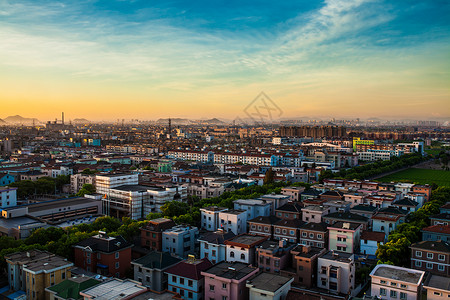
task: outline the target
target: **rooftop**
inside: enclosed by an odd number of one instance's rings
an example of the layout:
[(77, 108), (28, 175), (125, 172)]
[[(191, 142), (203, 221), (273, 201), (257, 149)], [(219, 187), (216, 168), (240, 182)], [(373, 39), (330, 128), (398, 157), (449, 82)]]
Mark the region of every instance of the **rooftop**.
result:
[(272, 292), (275, 292), (285, 285), (293, 281), (293, 278), (286, 277), (279, 275), (267, 273), (264, 272), (259, 274), (247, 281), (247, 287), (254, 288), (261, 290)]
[(42, 272), (47, 273), (52, 270), (56, 269), (67, 268), (73, 266), (73, 263), (62, 257), (58, 256), (50, 256), (48, 258), (36, 261), (31, 261), (24, 265), (24, 270), (27, 270), (33, 273), (40, 273)]
[(426, 272), (422, 271), (406, 268), (388, 265), (382, 264), (377, 265), (370, 275), (373, 276), (377, 276), (390, 279), (397, 280), (409, 283), (416, 284), (420, 284), (425, 273)]
[(134, 264), (138, 264), (142, 266), (143, 268), (156, 269), (160, 269), (160, 270), (164, 269), (181, 261), (181, 259), (175, 257), (165, 252), (152, 251), (146, 255), (132, 262)]
[(80, 292), (96, 285), (100, 283), (100, 281), (93, 279), (89, 277), (74, 277), (65, 280), (56, 285), (49, 287), (46, 289), (54, 293), (58, 298), (67, 299), (81, 299)]
[(210, 274), (215, 275), (222, 278), (239, 280), (250, 274), (259, 268), (250, 266), (250, 265), (238, 262), (232, 263), (225, 262), (221, 262), (202, 272), (203, 275)]
[(429, 287), (431, 288), (438, 289), (446, 291), (450, 291), (450, 278), (436, 275), (431, 275), (428, 279), (426, 283), (424, 285), (425, 288)]
[(201, 272), (206, 270), (212, 266), (212, 263), (206, 258), (200, 259), (191, 258), (182, 261), (166, 270), (166, 273), (175, 275), (196, 280), (198, 280), (202, 278)]
[(202, 208), (199, 210), (212, 211), (210, 212), (220, 211), (227, 210), (227, 208), (223, 207), (214, 206), (210, 206), (208, 207)]
[(325, 259), (335, 261), (344, 262), (348, 263), (354, 261), (354, 256), (352, 253), (348, 253), (336, 251), (329, 251), (323, 255), (320, 259)]
[(86, 290), (82, 291), (82, 295), (87, 295), (88, 298), (106, 300), (117, 300), (124, 299), (142, 292), (147, 290), (147, 288), (142, 286), (138, 282), (130, 280), (111, 279), (110, 281), (107, 281), (90, 288)]
[(415, 243), (410, 246), (412, 248), (417, 249), (421, 249), (435, 252), (439, 252), (450, 253), (450, 245), (448, 242), (440, 241), (420, 241), (422, 242)]
[(258, 235), (257, 235), (244, 234), (237, 236), (227, 241), (225, 241), (225, 244), (230, 245), (235, 245), (251, 247), (255, 246), (261, 243), (267, 239), (267, 237), (258, 236)]

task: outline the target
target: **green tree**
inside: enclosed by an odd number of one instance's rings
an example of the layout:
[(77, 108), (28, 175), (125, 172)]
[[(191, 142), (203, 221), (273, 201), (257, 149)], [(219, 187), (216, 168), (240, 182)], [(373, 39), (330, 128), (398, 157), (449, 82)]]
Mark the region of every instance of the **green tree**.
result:
[(273, 170), (271, 169), (273, 168), (270, 168), (266, 171), (265, 176), (263, 181), (264, 185), (270, 184), (274, 182), (274, 177), (275, 175)]
[(86, 194), (90, 194), (95, 193), (96, 190), (94, 185), (90, 184), (83, 184), (82, 188), (79, 191), (76, 195), (77, 196), (84, 196)]

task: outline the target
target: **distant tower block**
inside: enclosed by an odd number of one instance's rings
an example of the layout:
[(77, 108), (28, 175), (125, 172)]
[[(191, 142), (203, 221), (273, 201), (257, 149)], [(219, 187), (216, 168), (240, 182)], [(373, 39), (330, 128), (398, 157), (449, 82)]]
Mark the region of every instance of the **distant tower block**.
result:
[(62, 123), (64, 126), (64, 112), (62, 112)]
[(170, 140), (172, 138), (171, 131), (172, 133), (171, 126), (171, 118), (169, 118), (168, 123), (168, 130)]

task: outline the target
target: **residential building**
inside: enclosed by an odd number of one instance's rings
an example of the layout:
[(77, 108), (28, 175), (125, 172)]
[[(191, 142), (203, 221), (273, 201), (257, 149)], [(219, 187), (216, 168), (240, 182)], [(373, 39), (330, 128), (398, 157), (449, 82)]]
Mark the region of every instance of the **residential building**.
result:
[(15, 182), (15, 177), (7, 173), (0, 173), (0, 187), (9, 185), (10, 184), (14, 182)]
[(377, 209), (376, 207), (368, 205), (369, 204), (360, 204), (351, 208), (350, 211), (351, 213), (359, 215), (368, 218), (370, 221), (375, 213), (376, 213)]
[(299, 219), (290, 219), (286, 220), (284, 219), (277, 222), (273, 225), (273, 233), (274, 231), (273, 238), (276, 240), (282, 240), (284, 239), (292, 243), (298, 243), (299, 239), (299, 235), (301, 226), (305, 223)]
[(384, 232), (364, 231), (361, 233), (360, 244), (360, 253), (364, 254), (369, 255), (375, 256), (379, 244), (383, 245), (386, 241), (386, 235)]
[(327, 230), (328, 225), (325, 223), (316, 223), (310, 222), (312, 223), (307, 223), (303, 225), (300, 229), (299, 238), (299, 243), (303, 245), (314, 246), (320, 248), (328, 248), (328, 228)]
[(450, 243), (450, 226), (448, 225), (444, 225), (440, 224), (442, 225), (433, 225), (423, 228), (421, 232), (422, 232), (422, 240), (427, 241), (439, 241), (439, 240)]
[(430, 275), (425, 281), (423, 287), (427, 291), (427, 295), (426, 299), (429, 300), (434, 300), (449, 299), (450, 297), (450, 277), (446, 277), (435, 275)]
[(175, 222), (173, 220), (164, 218), (158, 218), (149, 221), (142, 227), (140, 228), (141, 232), (141, 243), (142, 247), (159, 251), (162, 251), (162, 232), (176, 226)]
[(291, 288), (291, 285), (294, 279), (292, 278), (286, 277), (279, 275), (267, 273), (263, 272), (251, 278), (247, 281), (246, 286), (249, 290), (249, 300), (260, 300), (264, 299), (269, 300), (280, 300), (285, 299), (287, 294)]
[(178, 225), (173, 227), (162, 232), (162, 251), (171, 253), (179, 256), (183, 258), (187, 257), (188, 254), (194, 253), (195, 249), (196, 241), (199, 235), (199, 231), (197, 227), (190, 226), (186, 225)]
[(329, 245), (328, 249), (332, 251), (336, 251), (348, 253), (358, 253), (360, 245), (360, 234), (362, 226), (360, 224), (344, 222), (337, 222), (327, 227), (329, 235)]
[(26, 289), (25, 282), (26, 284), (26, 279), (25, 274), (23, 270), (24, 266), (32, 262), (36, 262), (41, 260), (45, 260), (55, 255), (49, 252), (35, 249), (30, 251), (18, 252), (9, 254), (4, 257), (7, 263), (8, 281), (10, 290), (18, 291), (20, 290), (25, 291)]
[(331, 213), (331, 208), (327, 206), (319, 205), (309, 205), (302, 208), (302, 220), (305, 222), (309, 222), (320, 223), (324, 220), (322, 220), (323, 216), (327, 215)]
[(243, 234), (225, 241), (226, 249), (226, 262), (240, 262), (250, 264), (255, 264), (256, 251), (256, 247), (269, 238), (261, 236), (248, 234)]
[(50, 257), (36, 261), (31, 261), (23, 266), (23, 270), (24, 276), (22, 280), (25, 280), (26, 293), (27, 299), (36, 300), (41, 300), (48, 299), (49, 295), (45, 291), (46, 288), (57, 284), (66, 279), (71, 277), (71, 269), (74, 264), (63, 257), (57, 256), (50, 256)]
[(375, 267), (370, 274), (371, 280), (371, 296), (376, 296), (385, 299), (417, 300), (421, 299), (421, 285), (425, 277), (425, 272), (391, 265), (380, 264), (375, 266)]
[(228, 210), (219, 212), (219, 228), (225, 231), (230, 231), (237, 235), (247, 232), (247, 212), (243, 210), (238, 210), (234, 209), (232, 210)]
[(450, 277), (450, 245), (448, 242), (438, 241), (421, 241), (410, 246), (412, 252), (411, 255), (411, 268), (419, 270), (427, 271), (433, 274)]
[(277, 209), (287, 203), (288, 203), (289, 199), (289, 196), (285, 195), (277, 194), (272, 193), (274, 194), (267, 194), (260, 197), (259, 199), (271, 203), (271, 214), (274, 214), (276, 209)]
[(367, 230), (370, 226), (370, 219), (367, 218), (363, 216), (349, 212), (335, 212), (324, 216), (322, 218), (324, 222), (330, 225), (339, 222), (352, 223), (350, 224), (361, 225), (362, 230)]
[(75, 300), (79, 299), (83, 299), (79, 292), (88, 289), (101, 283), (100, 281), (89, 277), (80, 276), (82, 277), (75, 277), (69, 278), (63, 281), (58, 284), (48, 287), (45, 290), (49, 296), (49, 300), (69, 300), (73, 299)]
[(427, 201), (431, 200), (430, 199), (432, 188), (431, 186), (427, 184), (425, 185), (419, 185), (417, 184), (413, 186), (411, 191), (415, 193), (421, 193), (426, 195), (425, 200)]
[(315, 286), (317, 282), (316, 278), (317, 274), (317, 264), (318, 258), (328, 251), (324, 248), (314, 247), (312, 246), (298, 245), (290, 251), (292, 263), (291, 267), (289, 267), (282, 269), (280, 274), (283, 275), (294, 278), (294, 283), (309, 288)]
[(250, 220), (260, 216), (267, 216), (271, 215), (271, 203), (265, 200), (251, 199), (240, 199), (234, 201), (234, 209), (243, 210), (247, 211), (247, 220)]
[(131, 249), (133, 245), (120, 236), (114, 237), (110, 237), (104, 231), (99, 231), (99, 234), (84, 240), (74, 245), (74, 261), (76, 266), (84, 269), (90, 272), (97, 273), (104, 276), (124, 277), (131, 265)]
[(81, 190), (84, 184), (92, 184), (94, 187), (96, 184), (96, 175), (90, 175), (79, 173), (80, 174), (75, 174), (70, 176), (70, 191), (73, 195), (74, 194), (78, 193), (79, 190)]
[(267, 236), (270, 238), (273, 238), (274, 229), (273, 226), (276, 223), (281, 220), (279, 218), (272, 215), (270, 216), (260, 216), (255, 218), (248, 221), (249, 231), (250, 234), (254, 234), (258, 235)]
[(431, 225), (450, 225), (450, 213), (442, 213), (438, 214), (430, 216)]
[(73, 169), (67, 166), (54, 166), (50, 167), (44, 167), (41, 169), (45, 176), (55, 178), (59, 176), (65, 175), (65, 176), (74, 174), (73, 173)]
[(168, 277), (168, 290), (179, 294), (182, 299), (191, 300), (191, 299), (196, 300), (204, 299), (203, 297), (205, 288), (204, 281), (205, 283), (204, 275), (201, 273), (212, 267), (212, 263), (206, 258), (200, 259), (196, 259), (192, 255), (186, 260), (184, 260), (166, 270), (166, 273)]
[(219, 216), (219, 212), (225, 211), (228, 210), (227, 208), (214, 206), (209, 206), (211, 207), (202, 208), (200, 209), (201, 215), (201, 223), (202, 228), (207, 230), (210, 231), (215, 231), (219, 228), (220, 228)]
[(290, 265), (290, 249), (294, 248), (295, 244), (289, 243), (285, 240), (275, 241), (267, 240), (262, 243), (256, 248), (256, 263), (258, 267), (265, 272), (276, 273), (280, 274), (280, 270), (284, 269)]
[(349, 253), (333, 251), (329, 251), (322, 256), (318, 258), (317, 275), (317, 287), (326, 290), (331, 293), (344, 294), (348, 294), (352, 295), (354, 293), (355, 285), (355, 261), (353, 253)]
[(8, 208), (9, 207), (13, 207), (17, 205), (17, 187), (0, 186), (0, 209)]
[(292, 201), (297, 201), (297, 202), (301, 201), (301, 195), (305, 190), (305, 188), (304, 187), (300, 187), (293, 186), (289, 187), (286, 187), (282, 188), (281, 193), (283, 195), (289, 196), (289, 200)]
[(293, 219), (302, 219), (301, 215), (302, 205), (296, 202), (288, 202), (275, 210), (275, 215), (281, 219), (288, 219), (286, 220)]
[(396, 229), (399, 224), (403, 223), (406, 215), (397, 214), (386, 212), (379, 210), (372, 218), (372, 227), (373, 231), (384, 232), (385, 232), (387, 236), (392, 231)]
[(214, 232), (208, 232), (199, 237), (198, 240), (200, 244), (200, 258), (207, 258), (214, 264), (221, 262), (226, 260), (226, 248), (225, 241), (235, 237), (234, 233), (230, 231), (226, 232), (222, 230), (218, 230)]
[(409, 212), (415, 212), (419, 207), (419, 203), (415, 201), (408, 198), (403, 198), (403, 199), (395, 201), (392, 205)]
[(165, 272), (167, 269), (181, 261), (182, 260), (173, 256), (168, 253), (156, 251), (152, 251), (144, 256), (138, 259), (131, 262), (134, 274), (134, 280), (139, 282), (143, 285), (148, 287), (154, 291), (160, 292), (168, 288), (168, 282), (167, 275)]
[(249, 299), (249, 291), (246, 285), (247, 280), (259, 272), (258, 268), (250, 266), (247, 264), (236, 262), (232, 263), (222, 262), (200, 273), (205, 277), (205, 300), (215, 299), (224, 300), (245, 300)]

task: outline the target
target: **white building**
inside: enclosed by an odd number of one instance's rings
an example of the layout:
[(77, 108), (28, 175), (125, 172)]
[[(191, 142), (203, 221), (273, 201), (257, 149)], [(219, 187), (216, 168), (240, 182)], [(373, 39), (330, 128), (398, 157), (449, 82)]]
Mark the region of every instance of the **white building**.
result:
[(202, 208), (200, 209), (201, 215), (201, 224), (202, 228), (207, 230), (209, 231), (213, 231), (217, 230), (220, 226), (219, 216), (219, 212), (227, 211), (228, 209), (226, 208), (214, 206), (209, 206), (211, 207)]
[(271, 203), (265, 200), (253, 199), (240, 199), (234, 201), (234, 209), (247, 211), (247, 220), (250, 220), (260, 216), (267, 216), (271, 215)]
[(70, 191), (72, 194), (76, 194), (81, 189), (84, 184), (91, 184), (95, 186), (96, 180), (96, 176), (94, 175), (89, 175), (78, 173), (80, 174), (75, 174), (70, 176)]
[(293, 277), (287, 277), (279, 275), (267, 273), (263, 272), (254, 277), (247, 281), (246, 286), (249, 290), (249, 300), (281, 300), (285, 299), (288, 293), (291, 288), (291, 285), (294, 279)]
[(17, 189), (19, 188), (13, 187), (3, 186), (5, 187), (0, 187), (0, 208), (4, 208), (16, 206), (17, 204)]
[(247, 212), (243, 210), (228, 210), (219, 212), (219, 228), (227, 232), (230, 231), (237, 235), (247, 232)]
[(421, 285), (424, 279), (425, 273), (426, 272), (417, 270), (390, 265), (380, 264), (374, 268), (370, 274), (371, 278), (371, 296), (376, 296), (382, 299), (390, 299), (413, 300), (421, 298)]
[(181, 257), (186, 258), (188, 254), (194, 253), (196, 240), (198, 239), (199, 231), (197, 227), (178, 225), (166, 230), (162, 233), (162, 251), (177, 255)]
[(43, 167), (41, 170), (45, 175), (46, 176), (50, 177), (55, 178), (58, 176), (65, 175), (72, 175), (73, 173), (73, 169), (65, 166), (60, 166), (58, 167)]
[(318, 258), (317, 277), (317, 287), (321, 288), (333, 293), (340, 293), (353, 295), (355, 287), (355, 264), (354, 255), (351, 253), (346, 253), (334, 251), (330, 251)]
[(96, 192), (102, 194), (107, 194), (111, 188), (117, 187), (123, 185), (138, 185), (138, 174), (131, 174), (119, 173), (117, 174), (106, 174), (96, 175)]
[(233, 232), (225, 232), (222, 230), (217, 230), (219, 231), (205, 233), (205, 234), (201, 236), (198, 240), (200, 244), (200, 259), (206, 258), (214, 264), (221, 262), (226, 260), (226, 246), (223, 242), (236, 236)]
[(226, 262), (239, 262), (249, 264), (255, 264), (256, 251), (256, 247), (265, 241), (269, 237), (264, 237), (256, 235), (246, 234), (240, 235), (225, 241), (226, 249)]

